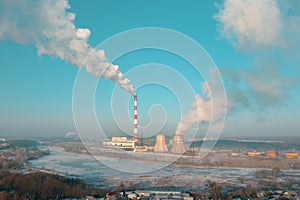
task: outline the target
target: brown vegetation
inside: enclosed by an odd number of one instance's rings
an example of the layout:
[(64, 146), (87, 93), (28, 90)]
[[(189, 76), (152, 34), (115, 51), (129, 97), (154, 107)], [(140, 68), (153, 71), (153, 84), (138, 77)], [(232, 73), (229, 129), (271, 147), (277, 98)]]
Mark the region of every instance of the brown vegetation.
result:
[(89, 187), (87, 186), (81, 181), (77, 179), (72, 179), (64, 177), (57, 175), (48, 174), (39, 172), (27, 174), (19, 174), (4, 172), (0, 172), (0, 199), (55, 199), (68, 198), (73, 197), (82, 198), (88, 195), (91, 195), (97, 197), (103, 197), (106, 191)]

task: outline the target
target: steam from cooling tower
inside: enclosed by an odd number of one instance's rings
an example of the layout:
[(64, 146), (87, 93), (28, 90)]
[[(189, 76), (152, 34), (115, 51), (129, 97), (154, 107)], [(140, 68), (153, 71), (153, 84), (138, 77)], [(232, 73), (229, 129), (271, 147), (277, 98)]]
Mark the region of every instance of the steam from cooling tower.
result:
[(129, 79), (123, 77), (123, 73), (119, 71), (119, 67), (108, 62), (108, 61), (103, 50), (99, 50), (92, 47), (87, 43), (91, 32), (86, 28), (77, 28), (74, 23), (75, 14), (67, 11), (70, 7), (70, 6), (67, 0), (38, 0), (34, 1), (28, 0), (11, 0), (7, 1), (0, 1), (0, 40), (7, 39), (22, 44), (33, 44), (36, 46), (39, 55), (43, 54), (55, 56), (69, 63), (78, 67), (85, 66), (87, 71), (98, 77), (102, 77), (111, 80), (132, 94), (135, 92)]
[(188, 114), (183, 115), (181, 120), (177, 126), (176, 133), (175, 135), (179, 135), (183, 134), (192, 128), (195, 124), (203, 122), (210, 122), (217, 123), (220, 118), (226, 114), (226, 110), (230, 108), (231, 106), (230, 102), (226, 101), (222, 95), (224, 95), (224, 89), (218, 84), (217, 80), (219, 75), (217, 68), (211, 68), (210, 73), (212, 79), (208, 81), (201, 84), (202, 88), (202, 91), (206, 97), (202, 97), (198, 95), (195, 96), (195, 100), (192, 104), (192, 108)]

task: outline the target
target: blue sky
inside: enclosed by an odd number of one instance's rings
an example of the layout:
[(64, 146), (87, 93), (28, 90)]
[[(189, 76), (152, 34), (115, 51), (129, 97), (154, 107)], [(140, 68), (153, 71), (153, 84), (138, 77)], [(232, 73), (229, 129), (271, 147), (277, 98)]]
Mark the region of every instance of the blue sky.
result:
[[(300, 11), (298, 4), (291, 8), (291, 2), (274, 4), (269, 1), (254, 2), (250, 5), (246, 0), (217, 2), (207, 1), (192, 1), (188, 3), (183, 1), (117, 1), (75, 1), (71, 0), (67, 11), (76, 14), (74, 22), (76, 28), (87, 28), (90, 32), (89, 37), (85, 38), (88, 44), (94, 47), (111, 36), (130, 29), (146, 27), (158, 27), (171, 29), (182, 33), (190, 37), (203, 46), (220, 70), (232, 105), (228, 111), (223, 136), (260, 136), (283, 135), (298, 135), (300, 114), (299, 109), (299, 82), (297, 78), (300, 73), (298, 67), (300, 61), (295, 53), (299, 50), (300, 44), (296, 36), (300, 32), (298, 27), (285, 25), (293, 23), (292, 18), (299, 21)], [(35, 41), (30, 39), (31, 35), (17, 34), (7, 35), (8, 29), (0, 28), (0, 63), (1, 67), (0, 80), (1, 99), (0, 104), (0, 134), (4, 136), (62, 136), (69, 131), (76, 131), (72, 111), (72, 101), (73, 87), (79, 70), (74, 64), (59, 58), (55, 55), (48, 55), (47, 51), (38, 56), (39, 46), (34, 45)], [(175, 70), (188, 80), (196, 94), (204, 95), (200, 85), (204, 80), (195, 72), (190, 64), (181, 58), (168, 52), (147, 49), (128, 53), (113, 61), (124, 74), (128, 73), (133, 85), (138, 82), (129, 72), (138, 66), (149, 63), (159, 63), (167, 66)], [(172, 93), (165, 88), (155, 85), (149, 85), (139, 89), (139, 117), (141, 126), (149, 123), (151, 117), (147, 113), (152, 104), (161, 104), (165, 109), (168, 118), (163, 129), (158, 131), (173, 135), (181, 116), (188, 113), (194, 100), (193, 95), (188, 95), (182, 103), (182, 109)], [(114, 119), (111, 110), (112, 93), (116, 86), (112, 81), (101, 79), (100, 84), (96, 89), (95, 106), (98, 119), (106, 132), (112, 135), (117, 135), (121, 132)], [(0, 4), (0, 8), (7, 11), (0, 14), (0, 27), (9, 26), (10, 19), (14, 22), (20, 19), (10, 18), (10, 10)], [(262, 9), (270, 9), (270, 16), (262, 16), (251, 9), (253, 5), (258, 6)], [(156, 120), (165, 115), (160, 108), (154, 108), (151, 116)], [(119, 98), (117, 104), (126, 103), (130, 95), (124, 91), (124, 99)], [(247, 29), (234, 23), (243, 17)], [(43, 30), (34, 26), (24, 30), (31, 32)], [(266, 24), (266, 28), (272, 27), (273, 32), (267, 31), (261, 23)], [(12, 0), (12, 8), (20, 6)], [(21, 18), (23, 12), (12, 16)], [(34, 24), (38, 24), (37, 19), (32, 19)], [(244, 10), (243, 15), (237, 10)], [(56, 1), (48, 1), (50, 5)], [(132, 104), (131, 98), (128, 106)], [(284, 32), (289, 28), (289, 33)], [(260, 21), (265, 19), (269, 22)], [(131, 118), (124, 119), (125, 122)], [(289, 41), (295, 39), (293, 43)], [(252, 12), (251, 16), (247, 15)]]

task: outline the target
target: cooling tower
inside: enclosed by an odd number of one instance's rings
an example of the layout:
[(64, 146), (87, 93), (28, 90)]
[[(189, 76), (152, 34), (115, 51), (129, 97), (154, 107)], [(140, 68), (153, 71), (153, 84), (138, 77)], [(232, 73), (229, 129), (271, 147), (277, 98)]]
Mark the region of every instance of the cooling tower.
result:
[(174, 136), (173, 143), (172, 147), (171, 152), (177, 154), (182, 154), (186, 152), (186, 149), (184, 145), (183, 135), (181, 134), (175, 134)]
[(138, 125), (137, 118), (138, 120), (137, 113), (137, 96), (135, 92), (134, 94), (134, 141), (137, 142), (138, 140)]
[(168, 152), (168, 149), (166, 143), (166, 139), (164, 134), (157, 134), (156, 137), (156, 143), (154, 148), (154, 152)]

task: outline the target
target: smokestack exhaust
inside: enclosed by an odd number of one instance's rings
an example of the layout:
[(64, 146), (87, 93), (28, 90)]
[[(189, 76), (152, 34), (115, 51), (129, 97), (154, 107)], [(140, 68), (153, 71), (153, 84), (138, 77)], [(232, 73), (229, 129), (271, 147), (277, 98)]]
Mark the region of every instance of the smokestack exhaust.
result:
[(133, 130), (134, 134), (134, 141), (137, 142), (138, 142), (138, 125), (137, 118), (138, 120), (137, 109), (137, 97), (136, 93), (133, 94), (134, 98), (134, 132)]
[(39, 55), (43, 54), (57, 57), (79, 68), (84, 67), (86, 68), (87, 72), (94, 74), (93, 75), (111, 80), (133, 95), (134, 89), (129, 79), (124, 77), (118, 66), (111, 63), (107, 60), (104, 51), (93, 47), (88, 43), (91, 32), (88, 28), (77, 28), (74, 23), (75, 18), (75, 14), (68, 11), (70, 7), (68, 0), (61, 1), (53, 0), (22, 0), (21, 2), (13, 0), (7, 1), (0, 1), (0, 28), (0, 40), (10, 40), (22, 44), (33, 44), (36, 46)]

